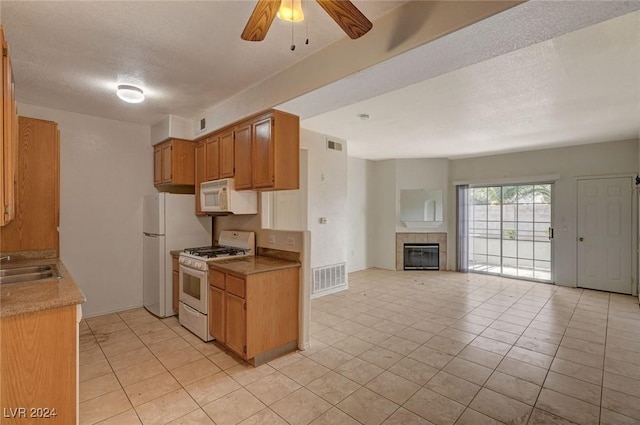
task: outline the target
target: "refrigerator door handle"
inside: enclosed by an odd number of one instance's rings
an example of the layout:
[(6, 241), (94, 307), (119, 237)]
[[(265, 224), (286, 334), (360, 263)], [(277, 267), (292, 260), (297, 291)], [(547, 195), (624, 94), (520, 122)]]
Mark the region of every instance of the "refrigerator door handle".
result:
[(143, 232), (144, 235), (150, 237), (158, 237), (161, 235), (152, 233), (144, 232)]

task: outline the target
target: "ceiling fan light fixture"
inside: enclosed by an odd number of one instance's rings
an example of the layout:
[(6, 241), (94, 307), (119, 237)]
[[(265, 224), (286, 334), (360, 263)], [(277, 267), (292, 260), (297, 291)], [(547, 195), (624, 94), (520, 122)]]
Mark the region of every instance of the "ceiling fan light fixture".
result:
[(140, 103), (144, 101), (145, 97), (142, 89), (132, 85), (118, 85), (116, 93), (119, 98), (124, 101), (128, 103)]
[(279, 9), (276, 16), (280, 19), (285, 21), (292, 22), (300, 22), (304, 20), (304, 16), (301, 3), (301, 0), (283, 0)]

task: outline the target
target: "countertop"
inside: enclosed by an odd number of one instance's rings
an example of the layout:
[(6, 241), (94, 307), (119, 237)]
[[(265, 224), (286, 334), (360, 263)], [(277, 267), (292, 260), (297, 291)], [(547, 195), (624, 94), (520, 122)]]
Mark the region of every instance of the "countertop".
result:
[(170, 250), (170, 255), (175, 256), (179, 256), (180, 253), (184, 251), (181, 249), (179, 250)]
[(30, 282), (7, 284), (0, 285), (0, 317), (6, 317), (48, 309), (80, 304), (87, 300), (60, 259), (54, 259), (47, 259), (16, 261), (7, 262), (2, 264), (2, 269), (7, 269), (15, 267), (42, 265), (55, 263), (58, 268), (61, 278), (46, 279)]
[(299, 267), (302, 265), (298, 262), (286, 260), (273, 257), (263, 256), (249, 256), (247, 257), (233, 258), (225, 260), (218, 260), (209, 263), (209, 267), (242, 275), (249, 275), (291, 268)]

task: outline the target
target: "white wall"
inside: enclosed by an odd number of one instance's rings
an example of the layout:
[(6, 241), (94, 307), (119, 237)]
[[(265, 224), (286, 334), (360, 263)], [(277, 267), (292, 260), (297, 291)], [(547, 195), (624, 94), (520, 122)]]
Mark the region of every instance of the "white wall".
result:
[[(448, 190), (448, 170), (449, 160), (445, 159), (397, 159), (396, 164), (396, 232), (403, 232), (419, 233), (424, 232), (447, 232)], [(400, 189), (439, 189), (443, 191), (443, 224), (429, 228), (407, 228), (400, 219)]]
[[(554, 252), (555, 278), (557, 285), (576, 286), (577, 239), (577, 178), (582, 177), (614, 175), (634, 175), (638, 169), (638, 140), (593, 144), (570, 147), (456, 160), (450, 162), (450, 183), (449, 192), (450, 206), (448, 215), (449, 226), (448, 251), (454, 254), (456, 249), (455, 230), (455, 188), (452, 182), (461, 181), (487, 181), (493, 179), (504, 179), (542, 175), (559, 174), (560, 178), (554, 186), (553, 217), (555, 232)], [(454, 269), (456, 256), (451, 254), (448, 258), (450, 268)], [(634, 278), (636, 274), (634, 265)]]
[(372, 256), (373, 260), (372, 266), (391, 270), (395, 270), (395, 229), (397, 204), (396, 199), (396, 160), (385, 160), (373, 162), (373, 177), (371, 186), (373, 190), (371, 197), (372, 203), (370, 207), (370, 220), (372, 225), (369, 229), (369, 238), (373, 240), (369, 248), (374, 251)]
[[(307, 190), (308, 196), (308, 229), (311, 233), (311, 269), (347, 262), (348, 220), (346, 212), (347, 204), (347, 161), (346, 142), (338, 139), (301, 128), (300, 147), (308, 150)], [(343, 151), (326, 150), (326, 138), (343, 143)], [(319, 220), (323, 217), (327, 219), (327, 224), (321, 224)]]
[(358, 158), (348, 157), (347, 205), (348, 234), (347, 255), (347, 272), (352, 272), (369, 268), (373, 265), (372, 253), (370, 239), (373, 239), (370, 232), (372, 216), (371, 202), (370, 198), (373, 190), (371, 183), (373, 162)]
[(25, 104), (19, 104), (19, 115), (54, 121), (59, 124), (60, 136), (60, 257), (87, 298), (87, 302), (83, 306), (84, 315), (90, 316), (142, 305), (142, 195), (155, 191), (153, 184), (153, 152), (150, 142), (150, 127), (143, 126)]
[[(395, 270), (396, 264), (396, 232), (447, 232), (448, 190), (448, 171), (449, 161), (445, 159), (398, 159), (379, 161), (371, 161), (354, 158), (349, 158), (349, 201), (348, 205), (349, 229), (349, 252), (355, 252), (348, 258), (354, 263), (349, 265), (349, 271), (360, 270), (369, 267), (374, 267)], [(400, 193), (401, 189), (441, 189), (443, 193), (443, 224), (428, 228), (408, 228), (400, 221)]]

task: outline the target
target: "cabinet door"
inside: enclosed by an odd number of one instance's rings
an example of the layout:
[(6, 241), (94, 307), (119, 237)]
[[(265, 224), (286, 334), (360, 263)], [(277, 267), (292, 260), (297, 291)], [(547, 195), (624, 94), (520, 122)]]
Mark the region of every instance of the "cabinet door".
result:
[(221, 343), (225, 343), (225, 292), (222, 290), (213, 286), (209, 286), (209, 334)]
[(229, 178), (234, 176), (234, 136), (233, 129), (229, 131), (224, 133), (220, 137), (220, 152), (219, 156), (220, 160), (219, 162), (220, 166), (220, 178)]
[(169, 142), (161, 147), (162, 152), (161, 153), (161, 183), (171, 183), (172, 179), (172, 144)]
[[(5, 116), (8, 105), (7, 97), (6, 78), (6, 65), (8, 62), (8, 58), (5, 54), (2, 61), (2, 73), (0, 76), (0, 91), (3, 97), (3, 101), (0, 104), (0, 190), (0, 201), (2, 209), (0, 212), (0, 226), (4, 226), (8, 221), (6, 212), (7, 206), (7, 192), (10, 184), (7, 180), (6, 175), (9, 162), (5, 154), (5, 147), (7, 140), (5, 135), (6, 129)], [(3, 32), (4, 31), (0, 30), (0, 46), (3, 50), (6, 45)]]
[(225, 328), (226, 330), (226, 346), (245, 359), (246, 347), (246, 319), (245, 300), (227, 292), (226, 295), (226, 305), (227, 311)]
[(155, 146), (154, 149), (154, 185), (158, 185), (162, 183), (162, 146)]
[(19, 117), (19, 157), (16, 176), (18, 191), (15, 199), (17, 208), (15, 220), (3, 227), (0, 233), (0, 246), (3, 252), (52, 249), (59, 253), (58, 217), (59, 205), (58, 201), (59, 185), (59, 144), (57, 123), (43, 120)]
[(0, 225), (4, 225), (15, 219), (15, 175), (17, 166), (18, 136), (18, 131), (17, 108), (15, 100), (15, 94), (13, 74), (9, 54), (9, 47), (2, 36), (2, 47), (6, 53), (3, 57), (2, 65), (3, 71), (2, 86), (3, 100), (0, 111), (0, 132), (3, 136), (0, 157), (0, 188), (2, 208), (2, 214), (0, 214)]
[(235, 188), (238, 190), (252, 188), (252, 166), (251, 143), (251, 138), (252, 128), (250, 123), (240, 125), (236, 128), (235, 133), (234, 151), (235, 153)]
[(205, 145), (204, 141), (197, 143), (195, 150), (195, 185), (196, 207), (196, 215), (206, 215), (201, 211), (200, 194), (200, 185), (205, 179)]
[(172, 291), (173, 297), (172, 302), (172, 306), (173, 312), (177, 314), (179, 310), (179, 272), (174, 270), (172, 273)]
[[(78, 345), (78, 326), (76, 305), (47, 309), (29, 313), (0, 318), (0, 326), (2, 330), (0, 337), (0, 358), (2, 358), (2, 379), (0, 379), (0, 396), (3, 408), (2, 424), (33, 424), (62, 425), (77, 424), (77, 413)], [(56, 408), (56, 417), (30, 417), (30, 408)], [(25, 417), (15, 416), (15, 420), (9, 416), (9, 407), (27, 407)]]
[(273, 186), (275, 182), (274, 169), (274, 149), (272, 137), (272, 118), (268, 117), (253, 124), (252, 139), (252, 150), (253, 172), (252, 180), (254, 188), (268, 188)]
[(213, 138), (207, 139), (205, 143), (206, 147), (206, 156), (205, 173), (206, 181), (216, 180), (220, 178), (220, 169), (219, 164), (220, 148), (219, 137), (215, 137)]

